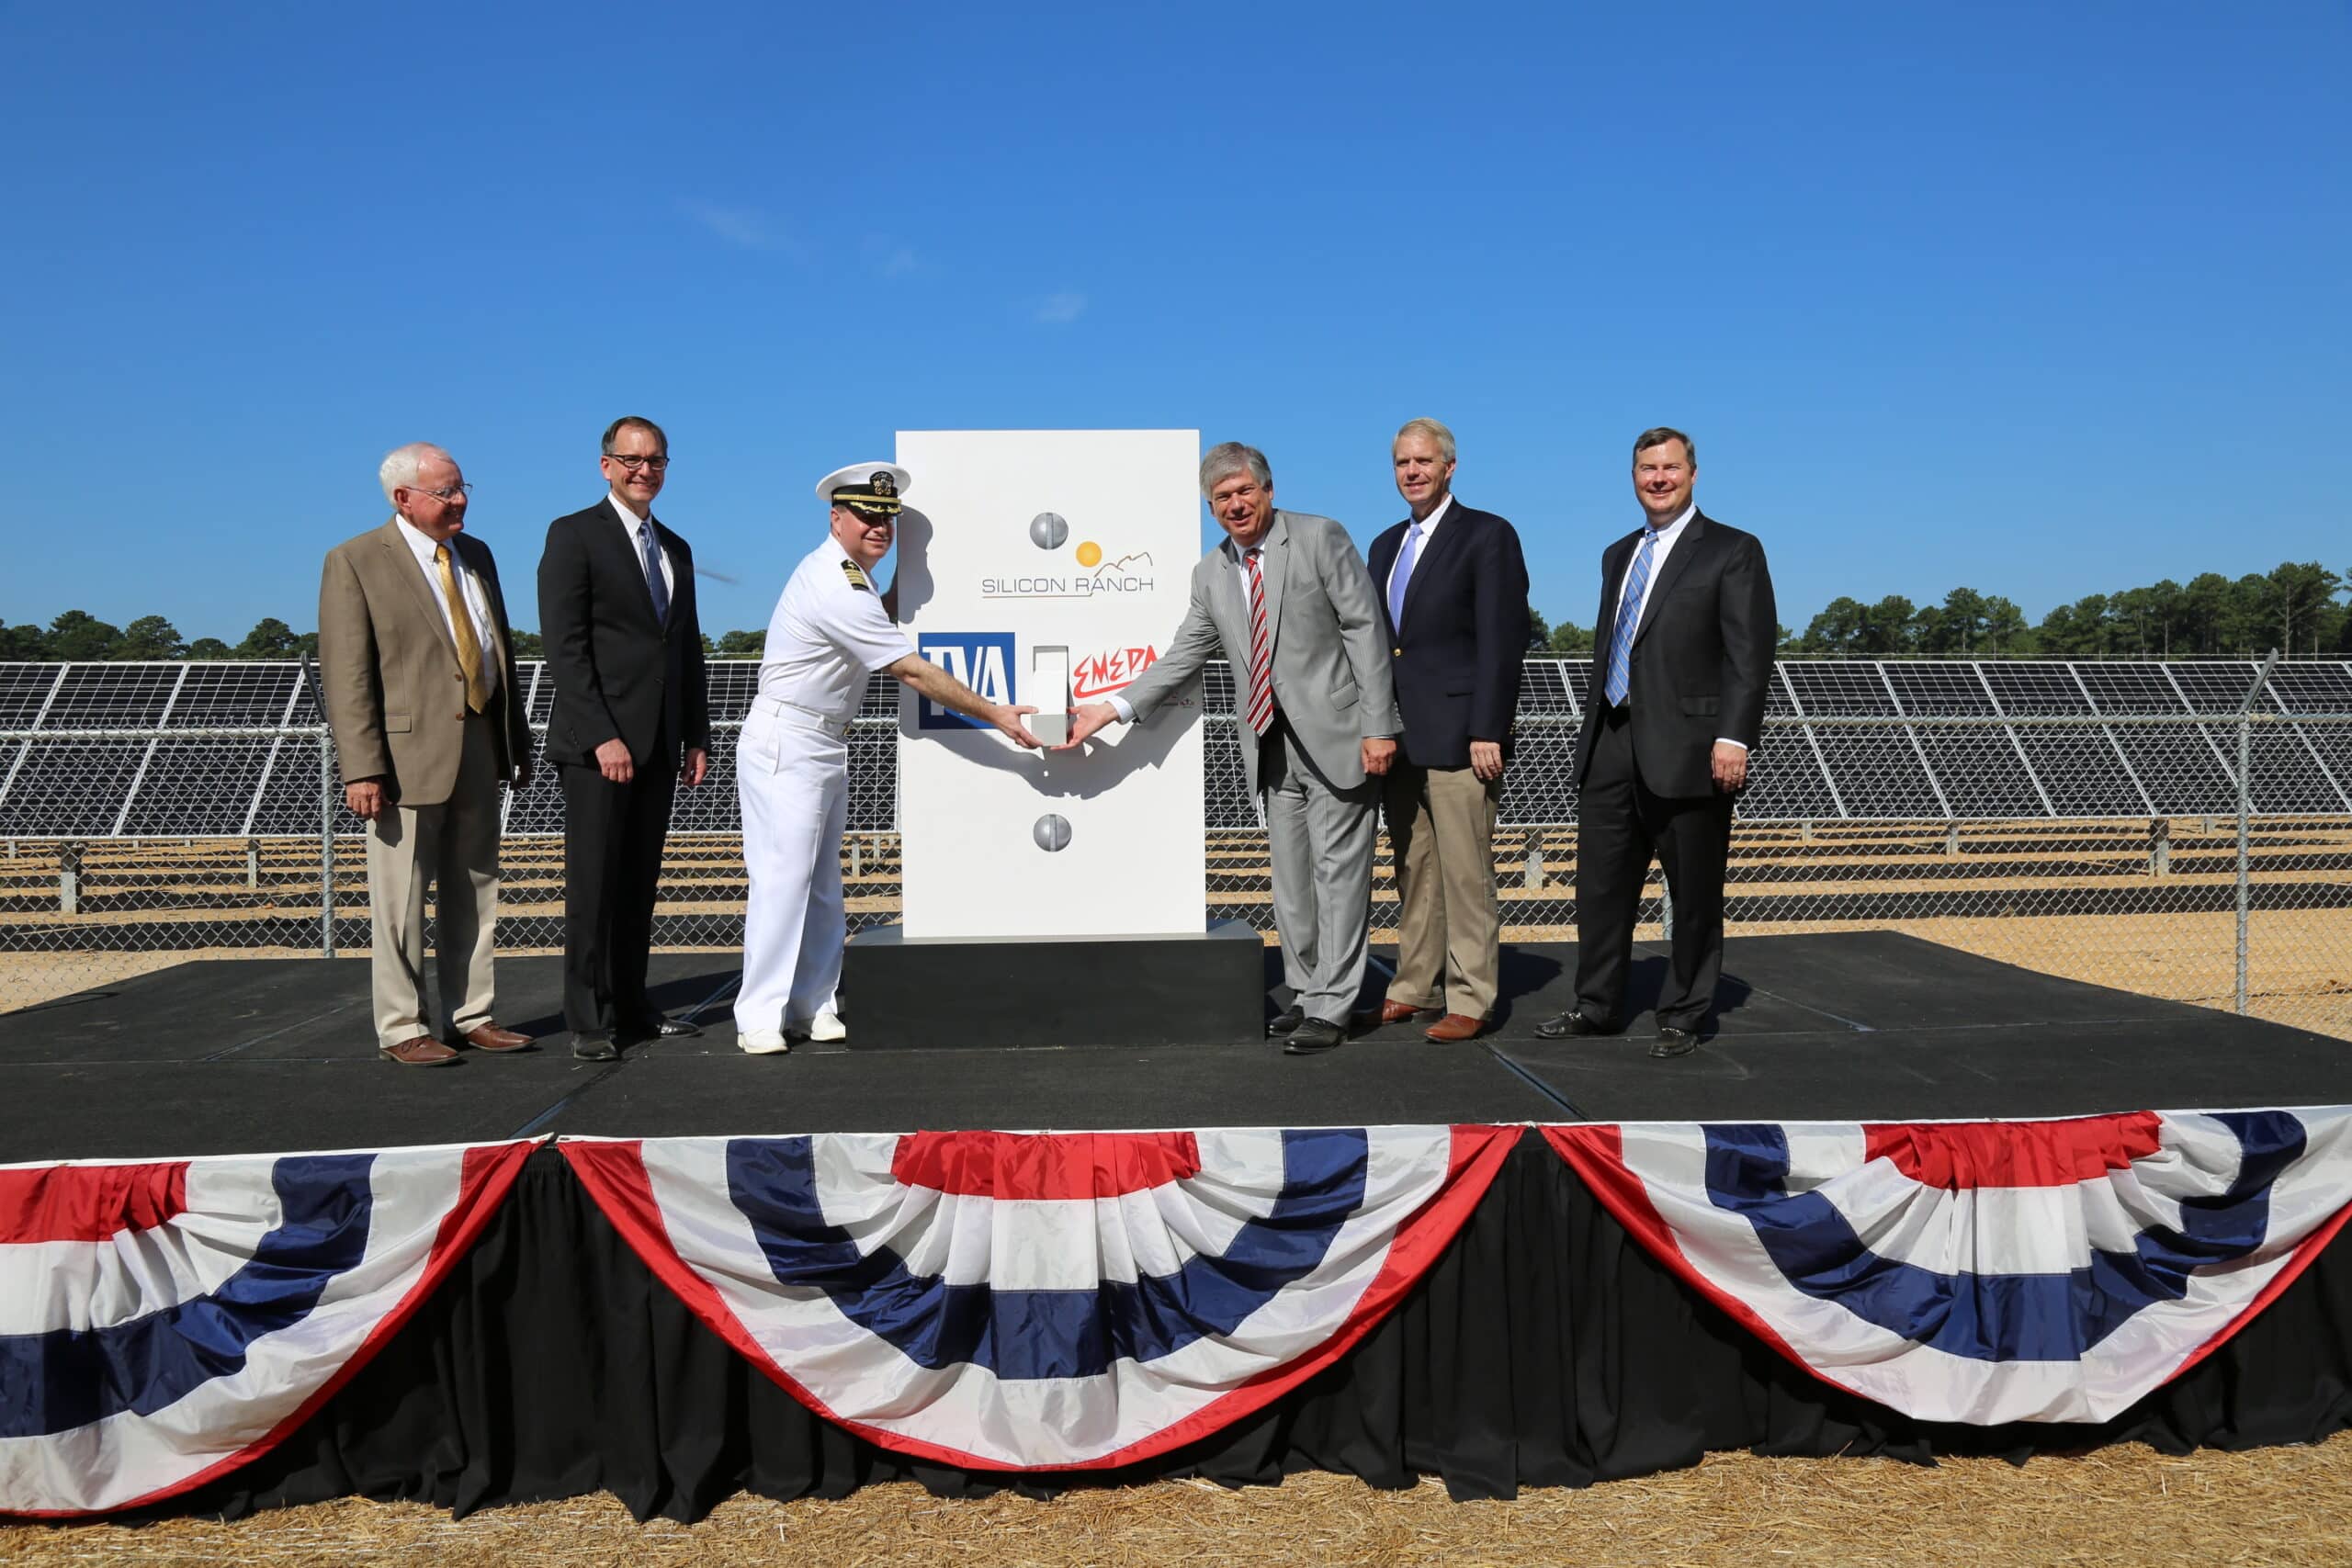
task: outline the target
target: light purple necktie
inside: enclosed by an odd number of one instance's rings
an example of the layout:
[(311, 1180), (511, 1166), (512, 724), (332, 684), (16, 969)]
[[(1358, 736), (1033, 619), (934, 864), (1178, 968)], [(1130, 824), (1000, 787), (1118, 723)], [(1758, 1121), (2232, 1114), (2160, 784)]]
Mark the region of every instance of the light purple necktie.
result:
[(1414, 521), (1409, 527), (1393, 568), (1388, 585), (1388, 603), (1392, 629), (1400, 629), (1402, 605), (1418, 554), (1421, 535), (1421, 522)]

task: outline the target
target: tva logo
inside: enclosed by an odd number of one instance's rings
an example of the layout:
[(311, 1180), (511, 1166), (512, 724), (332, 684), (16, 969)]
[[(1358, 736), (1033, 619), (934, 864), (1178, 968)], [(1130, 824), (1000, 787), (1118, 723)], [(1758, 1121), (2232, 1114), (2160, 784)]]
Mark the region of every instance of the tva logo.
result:
[[(992, 704), (1012, 704), (1014, 700), (1012, 673), (1014, 660), (1014, 634), (1008, 633), (919, 635), (918, 652)], [(989, 726), (919, 697), (918, 729), (986, 728)]]

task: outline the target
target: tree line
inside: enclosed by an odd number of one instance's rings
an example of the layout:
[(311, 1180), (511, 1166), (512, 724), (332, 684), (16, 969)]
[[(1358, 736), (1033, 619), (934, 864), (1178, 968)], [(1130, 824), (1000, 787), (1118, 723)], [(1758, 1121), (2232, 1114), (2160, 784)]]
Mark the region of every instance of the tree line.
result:
[[(2232, 580), (2218, 573), (2201, 573), (2185, 585), (2170, 579), (2055, 606), (2033, 625), (2012, 600), (1965, 587), (1952, 589), (1939, 604), (1918, 604), (1900, 594), (1870, 604), (1840, 595), (1814, 615), (1802, 634), (1780, 626), (1777, 639), (1782, 653), (1822, 657), (2015, 659), (2175, 658), (2259, 655), (2273, 648), (2291, 655), (2352, 653), (2352, 606), (2336, 602), (2349, 577), (2311, 562), (2282, 563), (2268, 573), (2252, 573)], [(1563, 653), (1590, 653), (1593, 631), (1567, 621), (1550, 626), (1538, 616), (1536, 646)]]
[[(279, 618), (265, 617), (234, 646), (215, 637), (185, 638), (167, 617), (147, 615), (120, 628), (80, 610), (68, 610), (44, 626), (29, 624), (11, 626), (0, 621), (0, 661), (49, 661), (286, 660), (316, 655), (317, 631), (298, 632)], [(517, 657), (538, 658), (543, 649), (537, 633), (516, 630), (513, 635)]]
[[(1939, 604), (1918, 604), (1899, 594), (1869, 604), (1845, 595), (1833, 600), (1798, 634), (1780, 626), (1777, 639), (1783, 653), (1827, 657), (2072, 658), (2164, 658), (2258, 655), (2275, 647), (2290, 655), (2352, 654), (2352, 605), (2336, 602), (2351, 577), (2306, 561), (2231, 580), (2216, 572), (2087, 597), (2054, 607), (2033, 625), (2012, 600), (1964, 587), (1952, 589)], [(144, 615), (119, 628), (80, 610), (68, 610), (46, 626), (0, 624), (0, 661), (62, 661), (294, 659), (315, 654), (317, 633), (295, 631), (283, 620), (265, 617), (235, 646), (211, 637), (187, 640), (164, 615)], [(1593, 629), (1532, 613), (1531, 649), (1575, 654), (1593, 650)], [(764, 648), (764, 628), (704, 636), (706, 652), (718, 657), (758, 657)], [(514, 649), (520, 659), (542, 656), (539, 634), (517, 629)]]

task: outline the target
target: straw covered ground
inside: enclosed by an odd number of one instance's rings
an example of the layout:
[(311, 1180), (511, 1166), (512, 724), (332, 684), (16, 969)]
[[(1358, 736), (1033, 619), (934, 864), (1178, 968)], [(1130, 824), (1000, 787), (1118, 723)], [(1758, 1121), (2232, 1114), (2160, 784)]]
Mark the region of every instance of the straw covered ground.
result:
[(1531, 1491), (1513, 1502), (1453, 1504), (1435, 1481), (1391, 1494), (1335, 1475), (1295, 1476), (1281, 1486), (1228, 1491), (1198, 1481), (1032, 1499), (939, 1500), (909, 1483), (872, 1487), (841, 1502), (734, 1499), (695, 1526), (635, 1521), (608, 1495), (491, 1511), (458, 1522), (424, 1506), (346, 1502), (270, 1512), (233, 1524), (185, 1519), (143, 1526), (20, 1526), (0, 1529), (0, 1563), (51, 1568), (92, 1564), (240, 1564), (242, 1568), (318, 1568), (382, 1561), (478, 1568), (493, 1564), (814, 1562), (1002, 1568), (1046, 1563), (1241, 1565), (1479, 1564), (2086, 1563), (2194, 1560), (2208, 1564), (2334, 1564), (2352, 1561), (2352, 1433), (2318, 1447), (2172, 1458), (2132, 1445), (2013, 1467), (1997, 1460), (1955, 1460), (1930, 1470), (1883, 1460), (1791, 1460), (1721, 1454), (1689, 1471), (1575, 1490)]

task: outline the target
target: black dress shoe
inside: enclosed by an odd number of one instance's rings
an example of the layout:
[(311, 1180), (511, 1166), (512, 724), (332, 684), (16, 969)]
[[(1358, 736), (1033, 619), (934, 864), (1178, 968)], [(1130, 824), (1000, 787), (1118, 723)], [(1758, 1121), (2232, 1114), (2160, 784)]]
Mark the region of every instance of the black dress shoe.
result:
[(610, 1037), (575, 1034), (572, 1041), (571, 1051), (574, 1058), (584, 1061), (610, 1061), (618, 1059), (619, 1053)]
[(1305, 1055), (1317, 1054), (1339, 1046), (1345, 1040), (1345, 1032), (1340, 1025), (1327, 1020), (1306, 1017), (1289, 1034), (1283, 1048), (1285, 1054)]
[(1696, 1031), (1660, 1025), (1656, 1038), (1647, 1054), (1653, 1058), (1668, 1058), (1688, 1055), (1696, 1049), (1699, 1040)]
[(1270, 1037), (1280, 1037), (1291, 1034), (1306, 1019), (1303, 1008), (1295, 1004), (1268, 1023), (1266, 1032)]
[(1557, 1040), (1573, 1037), (1588, 1037), (1610, 1032), (1577, 1010), (1572, 1010), (1550, 1019), (1540, 1021), (1534, 1026), (1534, 1032), (1542, 1038)]
[(660, 1015), (633, 1022), (628, 1031), (649, 1039), (698, 1037), (703, 1032), (697, 1024)]

